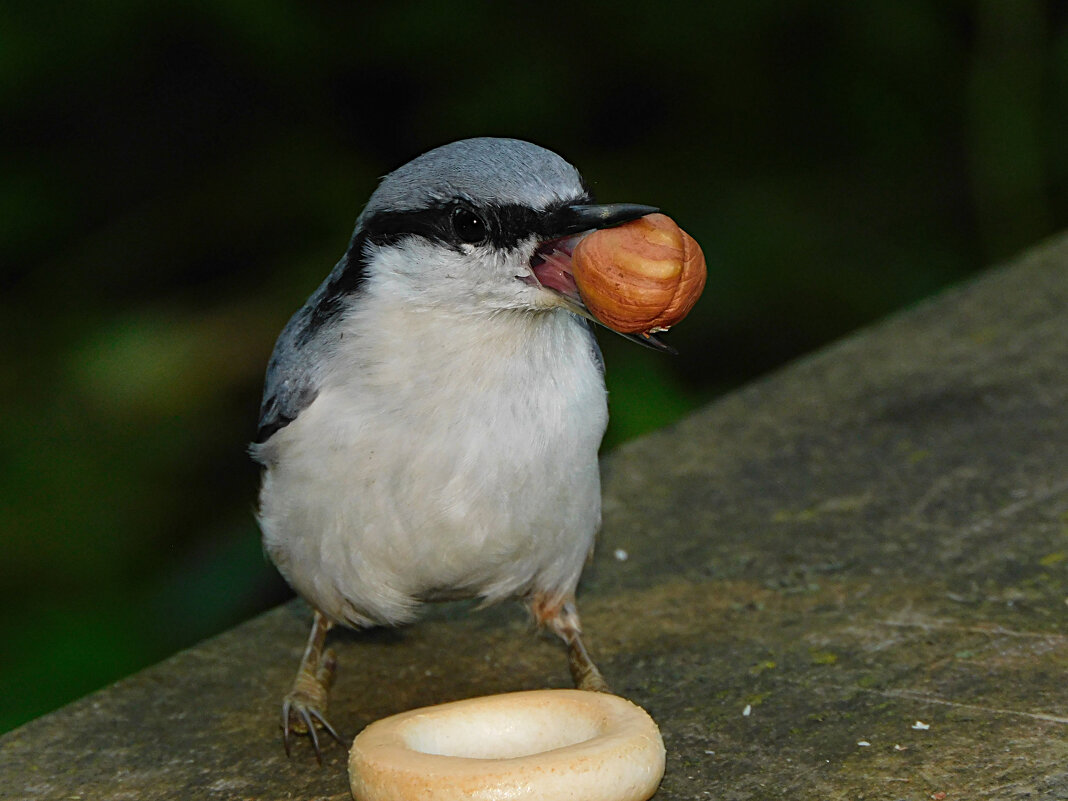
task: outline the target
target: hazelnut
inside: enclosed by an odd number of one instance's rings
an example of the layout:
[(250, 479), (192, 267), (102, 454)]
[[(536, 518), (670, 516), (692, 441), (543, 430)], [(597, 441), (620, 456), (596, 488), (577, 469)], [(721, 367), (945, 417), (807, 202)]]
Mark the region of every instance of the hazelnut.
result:
[(594, 231), (579, 242), (573, 251), (572, 270), (579, 293), (588, 310), (606, 326), (623, 333), (643, 333), (667, 330), (687, 315), (704, 289), (706, 274), (705, 260), (699, 245), (672, 220), (664, 214), (651, 214), (616, 227)]

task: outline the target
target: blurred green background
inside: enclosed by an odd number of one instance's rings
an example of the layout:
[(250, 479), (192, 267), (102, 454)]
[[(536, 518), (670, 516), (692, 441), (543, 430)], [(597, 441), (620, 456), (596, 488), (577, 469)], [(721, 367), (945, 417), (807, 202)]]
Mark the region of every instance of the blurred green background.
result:
[(1068, 11), (1063, 3), (893, 0), (871, 3), (755, 0), (726, 3), (366, 3), (314, 0), (41, 3), (10, 0), (0, 7), (0, 342), (0, 537), (0, 730), (16, 725), (238, 622), (288, 596), (261, 553), (252, 512), (259, 475), (243, 451), (254, 432), (263, 370), (277, 332), (342, 253), (355, 218), (379, 176), (433, 145), (472, 135), (518, 135), (556, 150), (582, 168), (601, 200), (658, 204), (703, 243), (710, 269), (708, 290), (692, 316), (667, 337), (682, 355), (666, 357), (604, 337), (613, 419), (606, 448), (668, 422), (715, 395), (964, 277), (1064, 227), (1068, 216)]

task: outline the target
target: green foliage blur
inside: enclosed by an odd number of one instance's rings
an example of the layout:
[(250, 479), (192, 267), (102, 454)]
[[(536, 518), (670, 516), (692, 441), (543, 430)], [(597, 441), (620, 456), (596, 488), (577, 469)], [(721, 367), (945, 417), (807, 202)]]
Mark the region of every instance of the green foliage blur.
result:
[(947, 0), (609, 3), (345, 2), (338, 0), (43, 3), (13, 0), (0, 6), (0, 342), (0, 582), (0, 730), (10, 728), (238, 622), (287, 597), (288, 591), (262, 556), (253, 514), (258, 474), (244, 452), (255, 428), (263, 370), (277, 332), (341, 254), (355, 219), (378, 177), (429, 147), (472, 135), (512, 135), (547, 145), (581, 167), (601, 200), (658, 204), (703, 243), (710, 269), (708, 289), (693, 315), (668, 336), (679, 357), (651, 353), (610, 335), (603, 338), (613, 419), (606, 448), (665, 424), (722, 392), (966, 276), (1059, 229), (1068, 221), (1068, 12), (1062, 3)]

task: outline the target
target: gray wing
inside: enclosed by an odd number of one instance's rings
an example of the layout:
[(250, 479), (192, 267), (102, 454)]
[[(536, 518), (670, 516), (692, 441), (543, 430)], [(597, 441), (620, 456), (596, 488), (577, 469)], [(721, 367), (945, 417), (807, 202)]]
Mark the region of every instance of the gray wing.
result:
[(312, 338), (308, 336), (309, 332), (310, 309), (306, 304), (289, 322), (279, 337), (268, 364), (255, 444), (263, 444), (276, 432), (290, 423), (315, 399), (319, 390), (314, 359), (315, 347), (310, 347)]
[(349, 299), (359, 288), (364, 272), (361, 237), (355, 236), (347, 252), (300, 310), (293, 315), (279, 336), (268, 364), (257, 432), (254, 445), (265, 443), (273, 434), (293, 421), (318, 396), (323, 360), (327, 358), (337, 334), (337, 323)]

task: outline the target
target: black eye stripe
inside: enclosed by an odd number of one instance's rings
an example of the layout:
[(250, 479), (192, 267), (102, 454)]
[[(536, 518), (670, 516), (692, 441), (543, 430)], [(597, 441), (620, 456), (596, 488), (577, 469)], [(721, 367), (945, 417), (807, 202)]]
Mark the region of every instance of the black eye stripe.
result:
[(446, 243), (452, 238), (448, 209), (430, 208), (416, 211), (383, 212), (376, 213), (364, 222), (363, 231), (370, 242), (380, 245), (394, 244), (406, 236), (415, 235), (434, 241)]
[(491, 204), (478, 208), (459, 201), (419, 210), (375, 213), (363, 222), (363, 231), (369, 241), (378, 245), (394, 244), (408, 236), (418, 236), (432, 241), (457, 247), (468, 241), (460, 237), (454, 225), (453, 215), (459, 210), (465, 210), (484, 222), (486, 230), (485, 240), (499, 249), (512, 249), (533, 235), (542, 238), (554, 238), (567, 222), (566, 208), (571, 205), (591, 202), (587, 194), (539, 211), (517, 204)]

